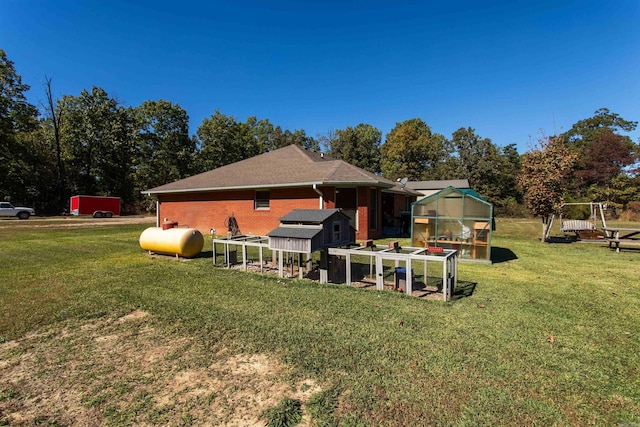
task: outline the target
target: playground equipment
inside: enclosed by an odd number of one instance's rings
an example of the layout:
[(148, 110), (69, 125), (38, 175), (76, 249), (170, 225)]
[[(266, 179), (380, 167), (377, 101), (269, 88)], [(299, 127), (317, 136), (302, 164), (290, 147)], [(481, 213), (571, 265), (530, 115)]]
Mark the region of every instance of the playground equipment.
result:
[[(563, 233), (575, 233), (577, 240), (593, 240), (597, 241), (605, 238), (605, 234), (601, 229), (607, 229), (604, 213), (604, 205), (600, 202), (575, 202), (573, 203), (565, 203), (561, 206), (560, 221), (560, 231)], [(565, 207), (569, 206), (589, 206), (590, 210), (590, 216), (588, 220), (578, 219), (564, 219)], [(549, 239), (551, 230), (555, 218), (555, 214), (551, 219), (545, 238)], [(600, 220), (600, 226), (597, 224)]]
[[(636, 251), (640, 240), (640, 228), (622, 228), (618, 226), (607, 227), (604, 213), (607, 206), (599, 202), (579, 202), (575, 203), (564, 203), (561, 208), (560, 220), (561, 224), (560, 231), (564, 233), (575, 233), (578, 240), (590, 242), (607, 242), (610, 249), (615, 249), (617, 253), (621, 251), (620, 245), (631, 245)], [(564, 208), (568, 206), (590, 206), (590, 216), (589, 220), (570, 219), (563, 221)], [(554, 219), (552, 215), (545, 239), (550, 241), (550, 232)]]

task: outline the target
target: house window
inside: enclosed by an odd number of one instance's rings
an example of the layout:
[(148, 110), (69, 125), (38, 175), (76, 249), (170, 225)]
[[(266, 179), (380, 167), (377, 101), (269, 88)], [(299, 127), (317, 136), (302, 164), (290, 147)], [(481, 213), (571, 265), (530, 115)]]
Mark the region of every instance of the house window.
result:
[(369, 217), (369, 230), (376, 230), (378, 222), (378, 193), (377, 189), (373, 188), (370, 191)]
[(256, 191), (255, 194), (255, 199), (254, 206), (256, 210), (268, 210), (270, 206), (270, 198), (269, 191)]
[(342, 241), (342, 226), (341, 222), (333, 222), (333, 242), (337, 242)]

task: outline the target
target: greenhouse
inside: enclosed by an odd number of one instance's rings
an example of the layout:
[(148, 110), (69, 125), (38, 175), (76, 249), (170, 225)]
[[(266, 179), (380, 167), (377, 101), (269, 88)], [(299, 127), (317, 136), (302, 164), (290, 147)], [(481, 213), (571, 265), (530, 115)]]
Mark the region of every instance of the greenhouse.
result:
[(458, 250), (459, 261), (465, 261), (491, 262), (491, 240), (493, 220), (493, 206), (471, 189), (460, 189), (452, 187), (448, 187), (434, 194), (412, 203), (412, 226), (411, 230), (412, 246), (417, 247), (439, 247)]

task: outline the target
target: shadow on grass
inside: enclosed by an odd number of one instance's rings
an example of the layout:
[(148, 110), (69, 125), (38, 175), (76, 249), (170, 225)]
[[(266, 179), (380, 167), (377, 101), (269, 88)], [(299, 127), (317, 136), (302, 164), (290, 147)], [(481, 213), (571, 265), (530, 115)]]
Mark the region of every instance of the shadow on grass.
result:
[[(634, 246), (620, 246), (619, 248), (619, 252), (622, 253), (622, 252), (639, 253), (640, 255), (640, 247), (638, 246), (632, 247)], [(616, 251), (615, 247), (613, 248), (609, 248), (605, 245), (603, 245), (603, 248), (607, 248), (608, 249), (612, 252)]]
[[(427, 277), (426, 284), (423, 276), (417, 275), (413, 284), (413, 291), (423, 291), (429, 294), (438, 294), (442, 293), (442, 279), (439, 277)], [(472, 296), (477, 286), (477, 282), (458, 280), (451, 296), (451, 300), (457, 300), (463, 298)]]
[(201, 252), (196, 256), (193, 258), (212, 258), (213, 256), (213, 251), (211, 250), (207, 251), (203, 251)]
[(472, 296), (478, 283), (467, 281), (461, 281), (459, 280), (456, 286), (452, 295), (452, 300), (457, 300), (466, 297)]
[(173, 260), (186, 262), (194, 259), (209, 258), (213, 257), (213, 251), (204, 251), (194, 256), (189, 258), (176, 256), (175, 254), (159, 253), (155, 252), (151, 252), (149, 255), (150, 257), (160, 259)]
[(507, 248), (497, 247), (492, 247), (491, 252), (491, 257), (492, 263), (499, 263), (506, 262), (518, 259), (517, 255), (514, 252)]
[(568, 236), (550, 236), (550, 237), (546, 239), (546, 243), (559, 243), (561, 244), (574, 243), (578, 241), (578, 239), (576, 236), (572, 236), (566, 235)]

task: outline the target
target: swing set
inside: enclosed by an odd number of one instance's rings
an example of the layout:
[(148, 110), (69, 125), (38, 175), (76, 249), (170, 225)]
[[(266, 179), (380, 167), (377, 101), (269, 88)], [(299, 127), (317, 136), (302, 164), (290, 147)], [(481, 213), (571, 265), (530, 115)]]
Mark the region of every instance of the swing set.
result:
[[(575, 202), (573, 203), (564, 203), (561, 207), (561, 213), (559, 214), (560, 230), (563, 233), (575, 233), (576, 239), (583, 241), (601, 241), (607, 237), (602, 230), (607, 228), (604, 212), (605, 208), (601, 202)], [(569, 206), (589, 206), (590, 210), (590, 216), (588, 220), (580, 219), (565, 219), (565, 208)], [(549, 239), (555, 216), (554, 214), (551, 218), (545, 239)], [(600, 225), (597, 224), (600, 220)]]

